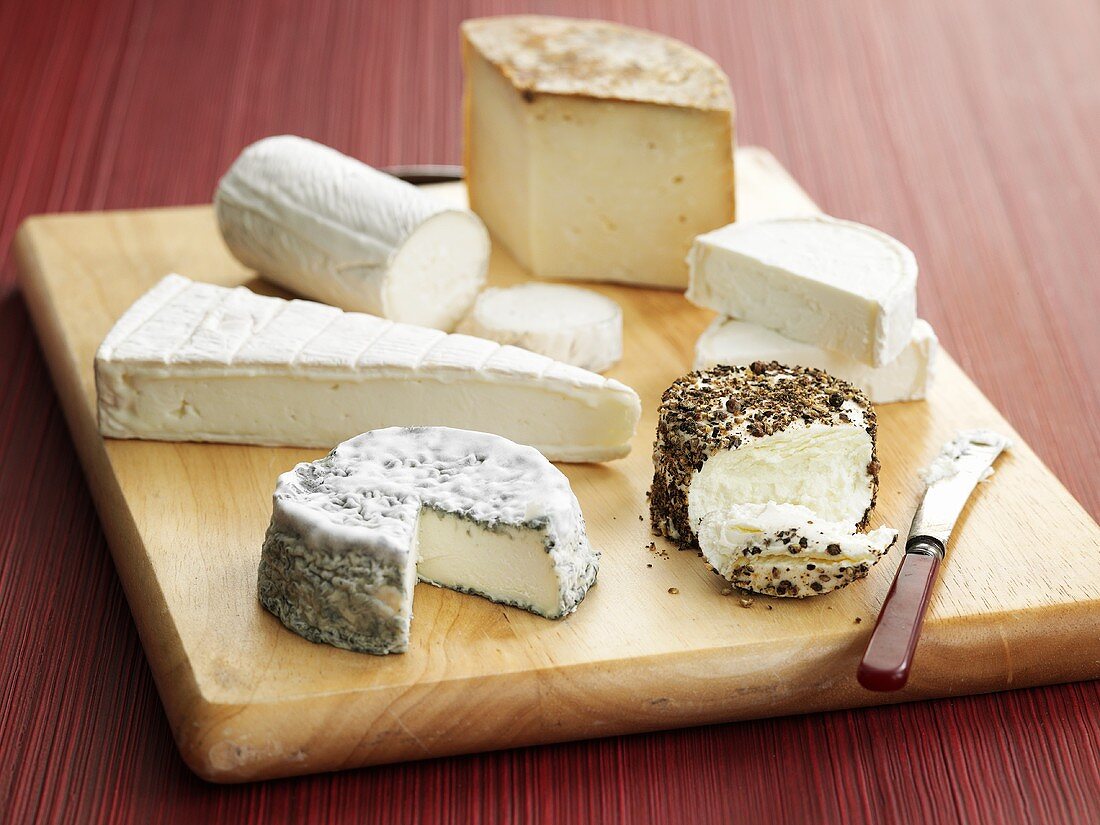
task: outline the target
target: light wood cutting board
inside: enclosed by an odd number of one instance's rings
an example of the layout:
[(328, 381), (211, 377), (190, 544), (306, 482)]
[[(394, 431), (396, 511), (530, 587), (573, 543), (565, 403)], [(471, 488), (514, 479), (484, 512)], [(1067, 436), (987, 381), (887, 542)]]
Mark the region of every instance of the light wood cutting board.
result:
[[(1014, 437), (1016, 447), (999, 461), (993, 482), (980, 487), (963, 515), (935, 592), (908, 689), (896, 696), (864, 692), (855, 681), (856, 665), (898, 561), (897, 549), (861, 582), (828, 596), (800, 601), (721, 595), (725, 585), (694, 552), (678, 552), (650, 535), (646, 504), (656, 404), (667, 384), (691, 367), (693, 342), (712, 317), (672, 292), (596, 285), (622, 305), (625, 316), (625, 360), (610, 372), (641, 394), (644, 413), (629, 458), (602, 465), (563, 465), (585, 512), (592, 542), (604, 552), (598, 583), (575, 614), (558, 623), (447, 590), (418, 586), (411, 646), (407, 654), (377, 658), (312, 644), (284, 629), (256, 600), (256, 570), (276, 475), (321, 451), (102, 440), (94, 421), (93, 353), (104, 334), (135, 298), (171, 270), (201, 280), (273, 291), (234, 261), (220, 242), (209, 206), (33, 217), (22, 226), (15, 243), (24, 289), (164, 704), (184, 759), (199, 775), (214, 781), (241, 781), (530, 744), (1100, 677), (1100, 529), (953, 362), (944, 355), (930, 400), (880, 407), (881, 500), (874, 522), (906, 530), (922, 489), (917, 473), (958, 428), (991, 427)], [(812, 212), (812, 203), (765, 150), (738, 151), (738, 198), (741, 217)], [(500, 284), (525, 278), (504, 252), (494, 251), (491, 282)], [(465, 197), (457, 183), (438, 189), (447, 198)]]

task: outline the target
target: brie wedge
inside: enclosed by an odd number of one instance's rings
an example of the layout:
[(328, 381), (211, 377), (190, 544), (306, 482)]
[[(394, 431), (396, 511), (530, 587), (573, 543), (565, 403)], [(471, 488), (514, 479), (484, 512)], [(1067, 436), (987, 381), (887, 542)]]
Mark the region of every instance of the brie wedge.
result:
[(731, 222), (734, 210), (733, 101), (728, 80), (714, 60), (680, 42), (651, 32), (602, 21), (525, 15), (466, 20), (461, 28), (465, 82), (465, 166), (470, 205), (520, 264), (539, 277), (623, 282), (684, 289), (688, 281), (684, 258), (694, 236)]
[(404, 651), (408, 646), (414, 587), (417, 580), (477, 595), (555, 620), (575, 610), (596, 577), (599, 557), (588, 542), (581, 510), (565, 476), (535, 450), (489, 434), (437, 427), (375, 429), (339, 445), (326, 458), (300, 465), (280, 477), (259, 567), (259, 599), (288, 628), (309, 640), (376, 655)]
[(490, 251), (489, 237), (482, 222), (471, 212), (444, 204), (411, 185), (313, 141), (287, 135), (267, 138), (247, 147), (220, 181), (214, 201), (219, 228), (230, 251), (243, 263), (288, 290), (345, 309), (366, 312), (399, 321), (450, 330), (468, 310), (485, 281)]
[(664, 393), (659, 410), (650, 505), (653, 530), (685, 548), (697, 546), (697, 530), (705, 515), (739, 504), (776, 503), (806, 506), (823, 521), (843, 523), (853, 530), (866, 528), (877, 495), (876, 413), (858, 389), (819, 370), (758, 362), (748, 367), (721, 366), (681, 377)]
[(857, 223), (816, 216), (732, 224), (696, 238), (689, 255), (690, 283), (686, 297), (696, 304), (741, 320), (763, 325), (789, 338), (840, 353), (878, 368), (897, 358), (910, 342), (916, 310), (917, 264), (912, 252), (899, 241), (879, 231)]
[(467, 336), (398, 323), (315, 303), (261, 296), (241, 287), (229, 289), (169, 274), (120, 318), (97, 351), (95, 366), (100, 433), (108, 437), (326, 447), (367, 430), (396, 425), (439, 425), (491, 432), (537, 448), (554, 461), (597, 461), (625, 456), (641, 410), (637, 393), (617, 381), (517, 348)]
[(926, 398), (934, 373), (938, 342), (931, 325), (920, 319), (914, 322), (909, 343), (895, 359), (877, 368), (843, 354), (787, 338), (779, 333), (758, 324), (720, 316), (704, 331), (696, 343), (694, 368), (701, 371), (719, 364), (743, 365), (758, 361), (772, 361), (821, 369), (860, 388), (872, 403), (881, 404)]
[(521, 347), (572, 365), (598, 372), (608, 369), (622, 358), (622, 311), (616, 302), (590, 290), (563, 285), (530, 283), (512, 287), (488, 289), (479, 296), (471, 312), (458, 326), (459, 332)]
[(705, 558), (717, 572), (738, 587), (769, 595), (799, 598), (827, 593), (865, 576), (897, 540), (898, 531), (883, 526), (864, 534), (853, 532), (850, 524), (825, 522), (805, 506), (765, 503), (739, 505), (712, 512), (702, 518), (698, 532), (700, 548)]

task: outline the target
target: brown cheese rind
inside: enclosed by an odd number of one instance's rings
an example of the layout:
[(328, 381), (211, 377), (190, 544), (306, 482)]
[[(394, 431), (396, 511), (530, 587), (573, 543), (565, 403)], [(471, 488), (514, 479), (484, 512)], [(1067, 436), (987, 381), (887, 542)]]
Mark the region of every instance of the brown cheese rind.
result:
[(653, 449), (654, 477), (650, 492), (651, 525), (655, 534), (665, 536), (683, 549), (698, 547), (697, 538), (688, 518), (688, 489), (693, 476), (711, 456), (723, 451), (738, 449), (750, 439), (777, 434), (796, 422), (842, 426), (853, 422), (844, 408), (846, 401), (853, 401), (863, 414), (863, 421), (872, 441), (872, 458), (867, 468), (871, 483), (871, 503), (854, 529), (865, 530), (877, 497), (879, 470), (876, 441), (877, 421), (873, 407), (860, 389), (817, 368), (791, 367), (758, 361), (747, 367), (717, 366), (712, 369), (692, 372), (678, 379), (664, 392), (659, 410), (656, 438)]
[(711, 111), (733, 111), (733, 100), (728, 79), (714, 60), (681, 42), (649, 31), (604, 21), (532, 15), (514, 15), (466, 20), (461, 27), (463, 37), (508, 78), (515, 88), (525, 95), (554, 94), (667, 105)]

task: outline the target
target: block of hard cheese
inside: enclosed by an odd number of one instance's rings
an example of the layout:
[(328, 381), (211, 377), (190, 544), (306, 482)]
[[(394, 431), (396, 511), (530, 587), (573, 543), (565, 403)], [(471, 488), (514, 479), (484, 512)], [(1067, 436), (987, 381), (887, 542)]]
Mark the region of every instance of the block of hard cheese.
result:
[(462, 25), (465, 78), (465, 167), (471, 207), (522, 265), (538, 277), (622, 282), (681, 288), (688, 284), (685, 258), (693, 237), (731, 222), (734, 210), (733, 101), (727, 78), (713, 60), (680, 42), (650, 32), (601, 21), (535, 16), (507, 16), (469, 20)]
[(874, 367), (841, 353), (793, 340), (758, 324), (719, 316), (703, 333), (696, 343), (694, 369), (703, 370), (721, 364), (734, 366), (747, 365), (757, 361), (775, 361), (790, 366), (814, 367), (823, 370), (860, 388), (872, 403), (879, 404), (923, 399), (926, 395), (934, 373), (938, 341), (932, 326), (922, 319), (915, 320), (908, 345), (895, 359), (880, 367)]

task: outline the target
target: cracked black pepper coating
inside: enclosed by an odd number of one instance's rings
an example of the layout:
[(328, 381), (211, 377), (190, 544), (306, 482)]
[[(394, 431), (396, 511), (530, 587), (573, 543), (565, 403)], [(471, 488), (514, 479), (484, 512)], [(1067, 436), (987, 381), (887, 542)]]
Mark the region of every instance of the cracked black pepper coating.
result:
[(689, 523), (687, 493), (692, 476), (716, 453), (740, 448), (747, 437), (758, 438), (781, 432), (796, 423), (839, 426), (852, 422), (849, 414), (842, 409), (849, 400), (861, 410), (872, 442), (871, 460), (866, 468), (871, 480), (871, 501), (856, 529), (865, 530), (876, 502), (880, 467), (877, 457), (877, 420), (872, 406), (860, 389), (817, 368), (788, 367), (775, 362), (757, 361), (748, 366), (719, 366), (689, 373), (674, 382), (662, 395), (653, 450), (654, 478), (649, 493), (652, 532), (667, 537), (683, 549), (698, 548), (697, 538)]

